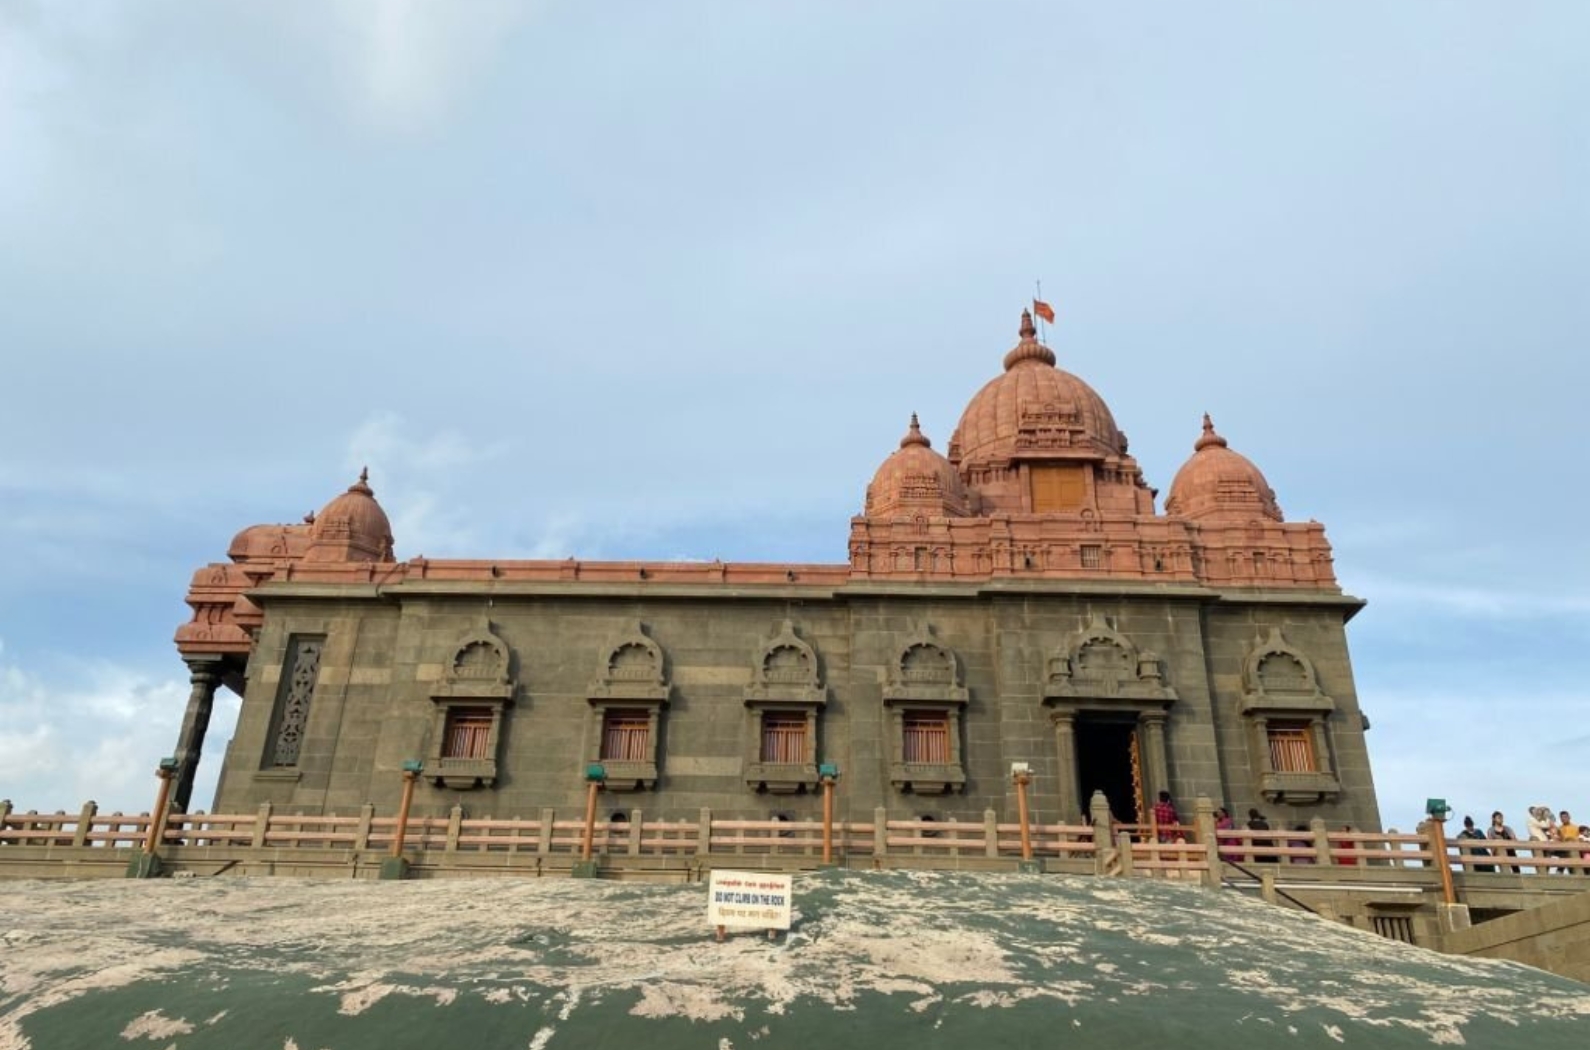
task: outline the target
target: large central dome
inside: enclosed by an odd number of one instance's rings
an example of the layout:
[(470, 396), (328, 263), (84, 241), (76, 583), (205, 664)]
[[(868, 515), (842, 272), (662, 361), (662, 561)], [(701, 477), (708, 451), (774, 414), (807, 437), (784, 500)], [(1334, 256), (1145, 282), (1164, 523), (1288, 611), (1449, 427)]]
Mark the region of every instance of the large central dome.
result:
[(1019, 343), (1004, 357), (1005, 372), (986, 384), (967, 405), (951, 443), (951, 457), (966, 469), (1009, 460), (1027, 451), (1049, 454), (1081, 454), (1085, 457), (1124, 455), (1126, 443), (1103, 399), (1081, 379), (1055, 367), (1055, 354), (1037, 340), (1030, 313), (1023, 311)]

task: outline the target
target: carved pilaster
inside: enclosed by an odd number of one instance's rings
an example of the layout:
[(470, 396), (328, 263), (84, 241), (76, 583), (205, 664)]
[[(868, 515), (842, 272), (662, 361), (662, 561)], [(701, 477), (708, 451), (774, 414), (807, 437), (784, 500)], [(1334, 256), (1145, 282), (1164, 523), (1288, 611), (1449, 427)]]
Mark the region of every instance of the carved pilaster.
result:
[(1076, 768), (1075, 721), (1074, 712), (1069, 710), (1057, 710), (1051, 715), (1057, 754), (1057, 797), (1061, 824), (1081, 819), (1081, 803), (1077, 796), (1078, 780)]
[(1143, 792), (1146, 805), (1151, 806), (1161, 790), (1170, 790), (1170, 781), (1166, 754), (1165, 731), (1167, 716), (1164, 711), (1143, 711), (1140, 716), (1140, 725), (1143, 731), (1143, 758), (1148, 781)]
[(221, 677), (221, 657), (217, 655), (189, 656), (185, 661), (190, 671), (191, 688), (174, 754), (177, 764), (171, 807), (173, 811), (184, 812), (188, 810), (195, 777), (212, 712), (215, 692)]

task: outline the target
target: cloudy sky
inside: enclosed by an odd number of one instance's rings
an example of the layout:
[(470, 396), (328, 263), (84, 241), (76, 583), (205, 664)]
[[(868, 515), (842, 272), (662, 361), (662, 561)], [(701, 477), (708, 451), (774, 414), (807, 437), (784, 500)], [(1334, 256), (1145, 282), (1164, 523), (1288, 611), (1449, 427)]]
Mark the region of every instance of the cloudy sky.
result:
[[(1585, 770), (1590, 587), (1585, 474), (1590, 358), (1590, 7), (1578, 2), (1513, 4), (671, 3), (58, 3), (0, 0), (0, 793), (24, 808), (148, 808), (156, 760), (171, 751), (188, 686), (171, 641), (189, 577), (246, 524), (297, 520), (345, 487), (363, 463), (394, 522), (398, 554), (844, 560), (848, 518), (914, 410), (941, 449), (968, 398), (996, 372), (1036, 279), (1061, 315), (1048, 341), (1111, 405), (1152, 485), (1166, 490), (1208, 410), (1229, 441), (1264, 468), (1289, 519), (1325, 521), (1345, 588), (1371, 603), (1349, 628), (1385, 822), (1409, 827), (1432, 794), (1476, 815), (1538, 803), (1590, 810)], [(223, 695), (195, 802), (206, 804), (237, 704)]]

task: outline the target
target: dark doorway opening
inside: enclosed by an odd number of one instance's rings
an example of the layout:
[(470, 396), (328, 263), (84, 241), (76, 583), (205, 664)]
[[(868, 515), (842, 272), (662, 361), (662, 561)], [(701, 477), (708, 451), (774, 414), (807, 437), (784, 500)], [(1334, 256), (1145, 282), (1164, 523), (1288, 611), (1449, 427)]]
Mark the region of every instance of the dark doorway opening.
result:
[(1134, 772), (1136, 718), (1083, 716), (1076, 720), (1076, 764), (1080, 800), (1086, 814), (1095, 791), (1103, 791), (1110, 804), (1111, 812), (1117, 821), (1129, 823), (1142, 822), (1143, 807)]

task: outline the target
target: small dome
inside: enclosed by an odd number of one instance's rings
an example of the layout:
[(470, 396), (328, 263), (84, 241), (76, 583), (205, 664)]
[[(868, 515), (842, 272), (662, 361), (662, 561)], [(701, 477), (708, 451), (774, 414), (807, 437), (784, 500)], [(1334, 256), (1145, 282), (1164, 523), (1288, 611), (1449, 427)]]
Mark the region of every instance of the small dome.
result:
[(987, 383), (967, 405), (952, 442), (952, 453), (965, 468), (1009, 459), (1015, 451), (1048, 447), (1058, 441), (1062, 432), (1069, 432), (1064, 448), (1103, 455), (1124, 455), (1125, 441), (1103, 399), (1081, 379), (1055, 367), (1055, 353), (1038, 341), (1030, 313), (1023, 310), (1019, 343), (1004, 356), (1004, 373)]
[(311, 527), (308, 523), (297, 525), (255, 525), (240, 531), (233, 539), (228, 549), (228, 556), (235, 562), (271, 561), (301, 557), (309, 546)]
[(376, 500), (368, 483), (368, 471), (364, 468), (356, 482), (326, 505), (314, 519), (310, 527), (312, 541), (304, 560), (312, 562), (394, 562), (393, 539), (387, 515)]
[(879, 468), (867, 490), (864, 514), (870, 517), (910, 516), (920, 514), (930, 517), (965, 516), (970, 510), (966, 489), (954, 466), (943, 456), (932, 450), (930, 440), (921, 432), (917, 416), (913, 413), (908, 431), (901, 440), (899, 449), (890, 455)]
[(1263, 518), (1281, 523), (1283, 517), (1273, 492), (1260, 470), (1247, 458), (1229, 448), (1226, 440), (1215, 431), (1209, 414), (1203, 416), (1203, 433), (1195, 443), (1195, 451), (1175, 476), (1165, 506), (1167, 515), (1189, 519), (1244, 522)]

